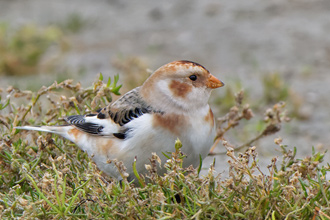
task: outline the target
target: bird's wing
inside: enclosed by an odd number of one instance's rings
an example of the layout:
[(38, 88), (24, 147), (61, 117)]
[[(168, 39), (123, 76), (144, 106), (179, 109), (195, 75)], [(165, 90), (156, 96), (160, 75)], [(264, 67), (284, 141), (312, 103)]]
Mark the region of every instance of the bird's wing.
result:
[(95, 135), (108, 136), (114, 136), (120, 139), (125, 139), (126, 135), (127, 129), (124, 125), (137, 118), (144, 114), (156, 112), (161, 114), (161, 112), (154, 109), (145, 102), (141, 97), (139, 93), (141, 87), (137, 87), (124, 95), (114, 103), (100, 110), (98, 114), (80, 115), (75, 115), (67, 117), (66, 120), (69, 124), (73, 125), (82, 131)]
[(110, 118), (116, 123), (122, 126), (126, 124), (135, 118), (137, 118), (144, 114), (148, 113), (161, 112), (157, 110), (156, 110), (146, 103), (140, 95), (140, 87), (138, 87), (134, 89), (127, 93), (111, 105), (106, 109), (102, 109), (99, 114), (105, 113), (104, 112), (104, 111), (109, 114)]

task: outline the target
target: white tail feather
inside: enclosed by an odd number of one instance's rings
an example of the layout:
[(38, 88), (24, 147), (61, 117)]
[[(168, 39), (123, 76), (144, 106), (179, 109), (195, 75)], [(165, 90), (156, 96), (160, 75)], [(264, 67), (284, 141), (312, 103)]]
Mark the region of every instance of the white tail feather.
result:
[(70, 133), (70, 130), (75, 129), (75, 127), (71, 125), (65, 125), (63, 126), (41, 126), (37, 127), (33, 126), (19, 126), (14, 128), (16, 129), (29, 130), (45, 132), (53, 133), (61, 136), (79, 145), (78, 142), (81, 140), (77, 140), (75, 136)]
[(17, 126), (19, 127), (15, 127), (15, 129), (30, 130), (45, 132), (53, 133), (58, 134), (63, 136), (67, 136), (67, 133), (70, 128), (71, 130), (71, 126), (42, 126), (38, 127), (30, 126)]

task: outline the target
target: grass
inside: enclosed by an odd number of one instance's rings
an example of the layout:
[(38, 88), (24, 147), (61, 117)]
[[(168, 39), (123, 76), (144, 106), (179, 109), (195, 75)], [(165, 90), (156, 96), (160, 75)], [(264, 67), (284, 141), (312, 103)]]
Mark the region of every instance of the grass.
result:
[[(252, 146), (254, 141), (278, 131), (282, 122), (287, 120), (283, 103), (279, 103), (266, 110), (264, 122), (258, 135), (242, 146), (232, 146), (225, 138), (228, 131), (235, 129), (240, 122), (250, 120), (254, 115), (248, 105), (243, 103), (244, 93), (236, 93), (234, 105), (224, 117), (218, 119), (218, 129), (216, 141), (225, 146), (228, 159), (228, 176), (217, 175), (213, 163), (205, 176), (200, 175), (201, 166), (196, 168), (191, 167), (183, 168), (184, 152), (181, 152), (181, 144), (179, 139), (173, 148), (173, 153), (168, 154), (168, 161), (160, 161), (158, 156), (150, 153), (150, 162), (145, 166), (149, 173), (146, 177), (134, 172), (139, 181), (134, 183), (126, 181), (125, 165), (118, 161), (113, 161), (124, 179), (120, 182), (102, 174), (88, 156), (72, 143), (55, 135), (42, 133), (21, 131), (18, 133), (13, 127), (19, 125), (61, 124), (65, 116), (75, 114), (83, 114), (97, 110), (98, 106), (103, 106), (112, 101), (113, 95), (119, 95), (118, 76), (104, 84), (102, 74), (94, 84), (87, 88), (68, 80), (41, 88), (38, 92), (22, 91), (11, 87), (6, 91), (1, 91), (0, 140), (0, 219), (7, 219), (145, 219), (323, 219), (330, 219), (330, 182), (326, 177), (330, 170), (329, 165), (320, 165), (325, 154), (313, 151), (310, 156), (303, 158), (296, 158), (296, 149), (283, 145), (281, 139), (274, 140), (282, 154), (282, 158), (273, 158), (269, 163), (267, 173), (261, 171), (258, 161), (257, 148)], [(163, 176), (157, 176), (157, 170), (161, 162), (168, 172)], [(247, 149), (241, 153), (235, 152), (238, 148)]]

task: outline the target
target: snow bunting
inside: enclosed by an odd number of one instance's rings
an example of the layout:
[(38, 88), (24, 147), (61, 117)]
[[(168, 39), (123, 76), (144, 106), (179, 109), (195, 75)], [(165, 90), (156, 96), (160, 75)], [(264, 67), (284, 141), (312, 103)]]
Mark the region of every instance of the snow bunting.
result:
[[(126, 167), (130, 180), (134, 179), (132, 164), (135, 158), (137, 159), (136, 168), (139, 173), (146, 173), (145, 166), (148, 162), (152, 152), (156, 153), (165, 163), (166, 159), (161, 152), (173, 152), (175, 140), (179, 138), (183, 144), (182, 151), (186, 156), (183, 166), (198, 166), (200, 154), (203, 160), (207, 155), (212, 145), (215, 134), (215, 126), (213, 114), (208, 104), (211, 90), (225, 85), (201, 65), (190, 61), (176, 61), (166, 64), (158, 69), (145, 81), (143, 85), (130, 91), (113, 103), (94, 114), (70, 116), (66, 118), (68, 125), (62, 126), (48, 126), (34, 127), (30, 126), (16, 127), (17, 129), (34, 130), (54, 133), (60, 135), (76, 144), (92, 158), (100, 169), (110, 176), (121, 179), (116, 167), (108, 160), (116, 159), (123, 162)], [(163, 174), (164, 168), (158, 172)]]

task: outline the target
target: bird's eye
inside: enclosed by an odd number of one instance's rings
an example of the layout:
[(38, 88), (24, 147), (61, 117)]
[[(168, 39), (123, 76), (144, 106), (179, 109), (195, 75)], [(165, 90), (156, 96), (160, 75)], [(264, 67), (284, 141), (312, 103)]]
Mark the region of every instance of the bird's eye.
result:
[(195, 81), (197, 80), (197, 76), (195, 75), (191, 75), (189, 76), (190, 80)]

